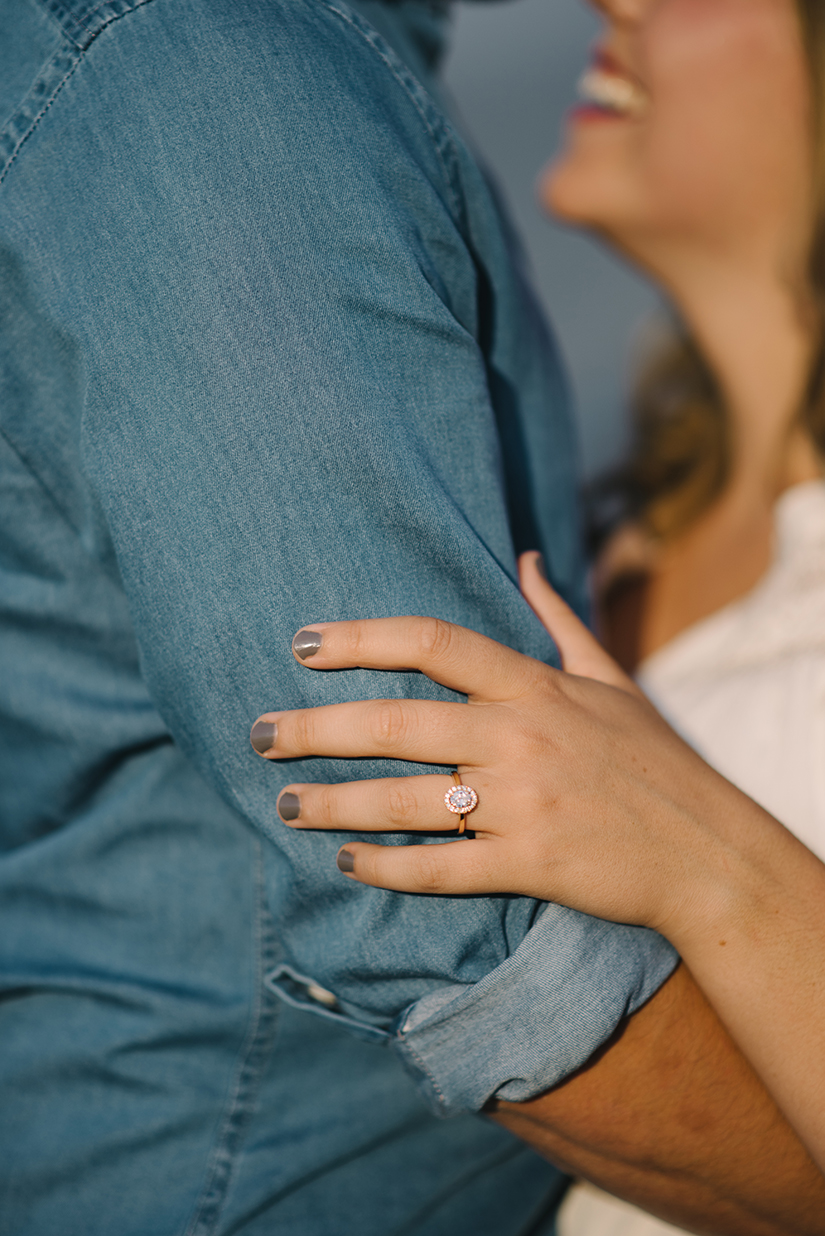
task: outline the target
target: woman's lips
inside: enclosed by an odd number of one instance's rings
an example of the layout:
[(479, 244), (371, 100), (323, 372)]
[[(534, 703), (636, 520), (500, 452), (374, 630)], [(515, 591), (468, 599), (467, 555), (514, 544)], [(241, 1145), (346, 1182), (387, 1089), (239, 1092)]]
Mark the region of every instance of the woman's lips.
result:
[(595, 55), (593, 64), (583, 73), (578, 84), (578, 92), (585, 105), (579, 111), (585, 114), (600, 113), (624, 118), (637, 119), (645, 113), (649, 105), (649, 96), (640, 83), (625, 70), (609, 53), (600, 50)]

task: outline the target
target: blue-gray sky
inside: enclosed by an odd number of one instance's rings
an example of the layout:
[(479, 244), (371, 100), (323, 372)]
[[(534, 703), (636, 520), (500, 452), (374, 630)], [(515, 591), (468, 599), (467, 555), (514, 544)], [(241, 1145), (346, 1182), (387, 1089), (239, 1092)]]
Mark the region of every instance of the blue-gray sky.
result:
[(472, 141), (496, 175), (524, 239), (532, 264), (535, 284), (560, 340), (577, 399), (584, 468), (589, 474), (613, 460), (622, 448), (625, 399), (634, 341), (657, 305), (650, 288), (595, 243), (547, 221), (535, 201), (535, 175), (558, 145), (563, 114), (575, 99), (575, 85), (598, 29), (598, 19), (581, 0), (509, 0), (505, 3), (457, 4), (452, 49), (446, 68), (447, 83)]

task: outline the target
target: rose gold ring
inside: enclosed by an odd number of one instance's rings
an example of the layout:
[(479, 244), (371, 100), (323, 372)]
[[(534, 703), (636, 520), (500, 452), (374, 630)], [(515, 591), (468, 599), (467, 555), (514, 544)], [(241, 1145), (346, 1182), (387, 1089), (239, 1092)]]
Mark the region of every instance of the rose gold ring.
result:
[(452, 776), (455, 784), (447, 791), (444, 797), (445, 805), (451, 813), (459, 815), (458, 836), (465, 832), (466, 818), (478, 805), (478, 795), (472, 788), (462, 783), (457, 771), (453, 771)]

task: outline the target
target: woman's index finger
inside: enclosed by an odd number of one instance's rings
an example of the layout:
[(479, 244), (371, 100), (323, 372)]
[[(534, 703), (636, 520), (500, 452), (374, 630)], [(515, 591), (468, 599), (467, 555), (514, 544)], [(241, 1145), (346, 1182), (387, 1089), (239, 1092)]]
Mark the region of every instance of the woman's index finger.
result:
[(416, 670), (442, 685), (480, 701), (501, 701), (517, 697), (521, 694), (537, 663), (481, 634), (437, 618), (412, 616), (313, 624), (299, 631), (293, 641), (293, 653), (301, 663), (316, 669), (359, 668), (404, 671)]

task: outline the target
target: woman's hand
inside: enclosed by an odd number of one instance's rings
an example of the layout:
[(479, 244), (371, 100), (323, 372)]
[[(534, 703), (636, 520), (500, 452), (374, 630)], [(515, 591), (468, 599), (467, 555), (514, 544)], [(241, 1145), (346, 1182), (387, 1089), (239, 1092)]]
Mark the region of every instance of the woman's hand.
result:
[[(253, 728), (253, 745), (267, 758), (375, 756), (458, 766), (462, 780), (476, 790), (480, 802), (466, 823), (474, 835), (447, 844), (389, 847), (349, 841), (339, 855), (339, 867), (352, 879), (400, 891), (435, 894), (518, 893), (560, 902), (598, 916), (662, 928), (675, 905), (690, 897), (690, 872), (712, 840), (700, 821), (718, 814), (720, 796), (739, 794), (679, 739), (540, 575), (538, 554), (527, 554), (520, 563), (523, 594), (554, 637), (562, 655), (563, 673), (468, 630), (429, 618), (398, 618), (317, 625), (296, 635), (295, 655), (309, 669), (418, 669), (441, 684), (467, 695), (467, 703), (376, 700), (264, 715)], [(453, 779), (445, 774), (330, 785), (292, 784), (277, 801), (281, 818), (293, 827), (330, 830), (455, 832), (457, 821), (443, 803)]]
[[(825, 1171), (825, 1069), (823, 1063), (825, 913), (825, 867), (769, 815), (710, 768), (674, 733), (540, 576), (536, 555), (525, 555), (520, 562), (522, 592), (557, 642), (565, 669), (562, 673), (465, 629), (422, 617), (318, 625), (298, 633), (293, 645), (297, 658), (312, 669), (413, 667), (467, 696), (467, 703), (379, 700), (265, 715), (253, 726), (252, 745), (268, 758), (320, 755), (346, 757), (377, 756), (456, 766), (480, 799), (468, 820), (474, 835), (451, 843), (385, 847), (351, 841), (338, 853), (339, 866), (353, 880), (402, 891), (433, 894), (520, 893), (565, 904), (598, 917), (655, 927), (675, 944), (713, 1006)], [(278, 798), (280, 816), (292, 826), (338, 830), (450, 833), (457, 821), (443, 803), (453, 780), (444, 774), (337, 785), (292, 784)]]

